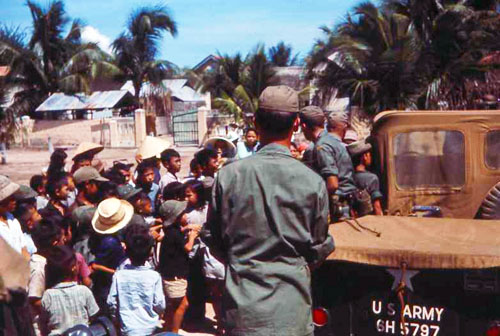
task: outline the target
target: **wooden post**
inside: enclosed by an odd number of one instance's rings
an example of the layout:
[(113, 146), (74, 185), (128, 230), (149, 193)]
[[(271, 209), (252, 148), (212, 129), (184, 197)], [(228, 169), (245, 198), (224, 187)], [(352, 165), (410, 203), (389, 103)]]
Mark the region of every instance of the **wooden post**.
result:
[(197, 125), (198, 129), (198, 144), (200, 145), (202, 144), (207, 133), (207, 117), (208, 109), (205, 107), (200, 107), (199, 106), (197, 115), (198, 119)]

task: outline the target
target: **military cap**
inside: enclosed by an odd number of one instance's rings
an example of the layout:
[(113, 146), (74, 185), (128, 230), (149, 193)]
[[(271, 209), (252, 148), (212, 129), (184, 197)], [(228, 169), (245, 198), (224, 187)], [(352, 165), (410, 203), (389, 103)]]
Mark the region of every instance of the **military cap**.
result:
[(261, 94), (259, 98), (259, 108), (261, 109), (277, 111), (288, 112), (299, 112), (299, 100), (298, 93), (293, 89), (287, 86), (282, 85), (280, 86), (270, 86), (265, 89)]
[(161, 205), (159, 209), (159, 213), (164, 221), (163, 223), (164, 227), (172, 225), (181, 214), (185, 211), (187, 207), (187, 201), (168, 200)]
[(371, 144), (367, 143), (365, 139), (363, 140), (357, 141), (352, 143), (347, 146), (347, 149), (352, 158), (353, 157), (366, 153), (365, 152), (369, 152), (372, 148)]
[(322, 126), (325, 120), (325, 114), (321, 108), (317, 106), (312, 105), (304, 107), (300, 111), (300, 117), (306, 120), (314, 121), (317, 124), (321, 124)]
[(348, 117), (344, 112), (339, 112), (333, 111), (335, 112), (330, 112), (328, 115), (327, 120), (330, 125), (342, 123), (347, 125), (349, 124)]
[(86, 166), (87, 167), (82, 167), (77, 170), (76, 171), (73, 176), (75, 184), (80, 184), (80, 183), (93, 180), (98, 181), (110, 181), (106, 178), (102, 177), (99, 173), (95, 168)]

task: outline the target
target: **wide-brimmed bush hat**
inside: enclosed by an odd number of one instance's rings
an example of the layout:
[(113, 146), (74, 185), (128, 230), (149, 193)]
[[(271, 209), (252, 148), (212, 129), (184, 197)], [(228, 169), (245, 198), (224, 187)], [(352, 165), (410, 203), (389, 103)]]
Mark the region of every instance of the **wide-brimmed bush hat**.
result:
[(110, 198), (105, 200), (104, 200), (99, 204), (92, 220), (92, 227), (97, 233), (106, 234), (110, 234), (115, 233), (125, 227), (131, 220), (134, 213), (134, 208), (129, 202), (115, 198)]

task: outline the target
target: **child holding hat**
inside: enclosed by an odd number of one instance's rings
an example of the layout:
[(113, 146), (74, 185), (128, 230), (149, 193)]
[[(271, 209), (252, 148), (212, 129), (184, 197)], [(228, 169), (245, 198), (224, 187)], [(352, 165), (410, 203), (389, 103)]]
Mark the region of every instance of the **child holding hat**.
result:
[[(189, 229), (186, 211), (187, 206), (187, 202), (183, 201), (170, 200), (163, 203), (160, 207), (159, 211), (160, 215), (163, 220), (163, 229), (165, 233), (161, 246), (160, 255), (160, 265), (159, 270), (163, 280), (165, 294), (169, 302), (166, 313), (166, 321), (168, 330), (177, 333), (180, 328), (185, 313), (188, 307), (188, 300), (186, 295), (189, 264), (188, 253), (192, 250), (194, 242), (199, 234), (199, 228)], [(184, 233), (187, 232), (187, 238)]]

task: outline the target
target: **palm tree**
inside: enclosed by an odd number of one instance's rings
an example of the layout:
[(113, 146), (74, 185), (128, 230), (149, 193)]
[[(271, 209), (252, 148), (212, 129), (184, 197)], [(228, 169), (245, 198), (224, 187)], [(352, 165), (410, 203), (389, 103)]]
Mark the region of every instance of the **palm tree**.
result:
[(319, 75), (317, 85), (324, 98), (323, 104), (327, 102), (334, 89), (338, 89), (341, 95), (349, 96), (353, 104), (361, 106), (368, 114), (374, 114), (386, 109), (399, 109), (416, 108), (421, 91), (420, 74), (417, 66), (421, 50), (420, 39), (407, 16), (396, 13), (390, 13), (380, 10), (370, 2), (363, 2), (354, 9), (354, 16), (348, 16), (345, 22), (332, 29), (323, 27), (326, 38), (317, 42), (306, 63), (311, 77), (314, 73), (319, 64), (328, 64), (325, 71)]
[(474, 97), (468, 81), (482, 82), (486, 81), (486, 74), (491, 67), (478, 65), (479, 59), (500, 48), (499, 37), (500, 24), (496, 10), (498, 1), (424, 0), (385, 0), (386, 8), (409, 18), (417, 29), (424, 47), (419, 65), (422, 76), (428, 84), (425, 93), (425, 108), (438, 108), (440, 104), (454, 109), (468, 108)]
[(177, 34), (177, 25), (173, 20), (167, 8), (163, 6), (158, 6), (154, 7), (142, 7), (133, 12), (128, 21), (126, 30), (111, 44), (116, 57), (116, 63), (122, 73), (121, 77), (126, 80), (131, 80), (135, 91), (135, 98), (139, 102), (140, 90), (143, 82), (148, 81), (154, 84), (158, 84), (165, 78), (174, 71), (176, 67), (171, 63), (165, 60), (157, 60), (159, 49), (159, 42), (166, 31), (175, 37)]
[(68, 93), (83, 92), (88, 92), (92, 78), (97, 73), (96, 69), (109, 67), (109, 58), (94, 43), (81, 44), (81, 24), (80, 20), (74, 20), (67, 34), (62, 35), (70, 21), (65, 11), (63, 1), (53, 1), (46, 9), (31, 1), (27, 1), (27, 5), (32, 15), (32, 24), (33, 32), (28, 43), (25, 43), (25, 35), (19, 29), (5, 26), (0, 27), (0, 59), (3, 63), (9, 65), (10, 71), (5, 80), (4, 90), (15, 89), (17, 92), (13, 103), (10, 107), (8, 113), (14, 120), (13, 116), (31, 113), (50, 93), (61, 91)]
[(247, 56), (246, 63), (246, 70), (244, 74), (242, 83), (248, 93), (253, 97), (258, 98), (264, 89), (268, 86), (273, 84), (275, 72), (265, 53), (263, 45), (257, 45), (251, 53)]
[(268, 53), (270, 61), (273, 66), (284, 67), (296, 65), (298, 62), (298, 53), (292, 57), (292, 49), (291, 45), (286, 45), (282, 40), (275, 46), (269, 48)]

